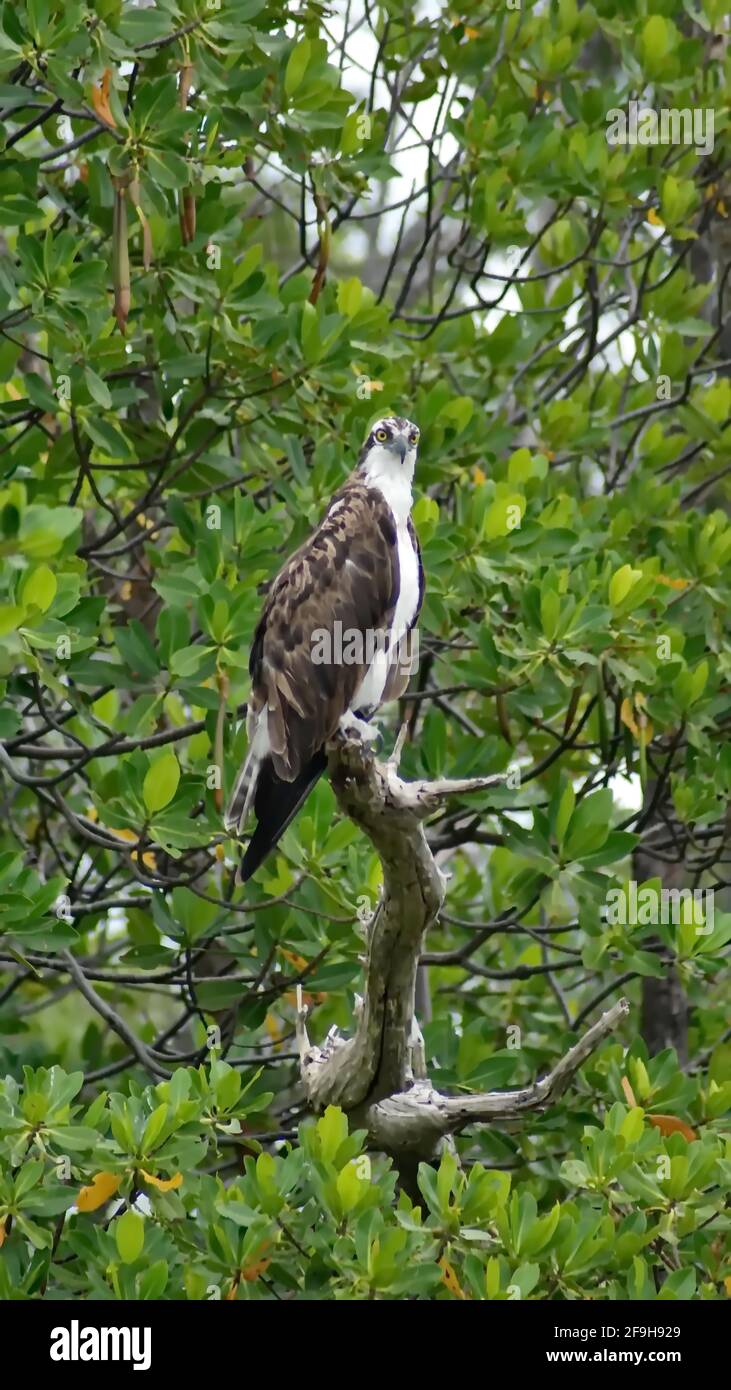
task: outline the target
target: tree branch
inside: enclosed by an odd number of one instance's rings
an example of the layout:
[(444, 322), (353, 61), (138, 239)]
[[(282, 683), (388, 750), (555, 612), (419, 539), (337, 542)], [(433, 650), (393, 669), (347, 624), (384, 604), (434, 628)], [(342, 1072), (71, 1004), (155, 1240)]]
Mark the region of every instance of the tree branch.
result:
[(415, 980), (425, 932), (436, 920), (444, 900), (445, 880), (426, 841), (422, 821), (449, 796), (481, 792), (502, 782), (501, 776), (405, 783), (397, 774), (402, 736), (387, 763), (377, 761), (359, 739), (338, 734), (329, 752), (331, 782), (341, 810), (363, 829), (379, 855), (383, 870), (383, 894), (369, 925), (363, 1000), (359, 1002), (355, 1035), (346, 1041), (333, 1029), (322, 1047), (310, 1045), (298, 987), (297, 1034), (301, 1074), (309, 1104), (316, 1110), (338, 1103), (367, 1129), (371, 1146), (396, 1155), (426, 1158), (436, 1157), (445, 1139), (469, 1124), (516, 1118), (526, 1111), (544, 1109), (559, 1097), (583, 1062), (630, 1012), (626, 999), (621, 999), (596, 1022), (546, 1076), (519, 1090), (450, 1097), (435, 1090), (426, 1078), (423, 1043), (414, 1012)]

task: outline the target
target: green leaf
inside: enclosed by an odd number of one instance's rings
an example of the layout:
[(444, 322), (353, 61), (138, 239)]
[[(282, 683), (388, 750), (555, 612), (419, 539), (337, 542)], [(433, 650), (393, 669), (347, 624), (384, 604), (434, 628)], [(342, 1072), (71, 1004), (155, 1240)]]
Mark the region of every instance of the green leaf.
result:
[(362, 282), (356, 277), (339, 282), (337, 289), (337, 302), (339, 311), (344, 314), (347, 318), (352, 319), (357, 313), (361, 305), (363, 290)]
[(644, 1112), (641, 1108), (637, 1107), (629, 1110), (621, 1125), (620, 1132), (622, 1136), (628, 1144), (634, 1144), (641, 1138), (644, 1128)]
[(339, 1149), (348, 1137), (348, 1125), (347, 1120), (343, 1112), (339, 1107), (330, 1105), (326, 1109), (324, 1114), (317, 1122), (317, 1132), (320, 1145), (320, 1149), (323, 1160), (330, 1163), (334, 1161)]
[(460, 434), (466, 429), (474, 412), (474, 403), (471, 397), (463, 396), (454, 398), (446, 403), (439, 412), (439, 420), (455, 425)]
[(555, 637), (558, 627), (561, 611), (561, 602), (559, 594), (553, 589), (548, 588), (541, 595), (540, 605), (541, 625), (544, 636), (550, 641)]
[(696, 1269), (692, 1268), (673, 1270), (664, 1282), (657, 1296), (658, 1301), (687, 1301), (692, 1300), (696, 1291)]
[(129, 460), (134, 456), (131, 446), (122, 430), (108, 420), (94, 416), (86, 415), (83, 422), (84, 429), (96, 446), (110, 459)]
[(646, 54), (662, 58), (670, 49), (670, 32), (665, 18), (659, 14), (653, 14), (645, 22), (642, 32), (642, 48)]
[(168, 1262), (164, 1259), (160, 1259), (150, 1266), (139, 1278), (139, 1298), (144, 1301), (155, 1301), (161, 1298), (167, 1286), (169, 1275)]
[(450, 1204), (450, 1198), (457, 1172), (457, 1161), (451, 1153), (445, 1152), (442, 1156), (437, 1174), (437, 1192), (440, 1210), (444, 1215), (448, 1212)]
[(46, 383), (37, 373), (29, 372), (25, 378), (25, 384), (28, 395), (33, 404), (45, 411), (55, 415), (58, 409), (58, 400)]
[(159, 666), (156, 650), (142, 624), (135, 620), (131, 622), (125, 627), (118, 627), (114, 629), (115, 642), (126, 665), (131, 673), (136, 676), (152, 678), (158, 674)]
[(632, 568), (629, 564), (625, 564), (613, 574), (609, 586), (609, 600), (613, 607), (618, 607), (624, 600), (631, 589), (642, 576), (642, 572)]
[(40, 220), (42, 214), (37, 203), (23, 197), (5, 197), (0, 199), (0, 219), (5, 226), (24, 226), (27, 222)]
[(284, 81), (284, 89), (287, 96), (291, 97), (303, 81), (310, 60), (311, 50), (311, 43), (309, 39), (303, 38), (294, 47), (289, 57), (286, 67)]
[(526, 508), (525, 498), (519, 494), (515, 493), (503, 496), (494, 502), (486, 512), (483, 524), (483, 534), (485, 539), (489, 541), (508, 536), (519, 528)]
[(486, 1295), (488, 1299), (494, 1299), (497, 1295), (500, 1289), (500, 1265), (497, 1257), (491, 1256), (487, 1261), (485, 1273), (485, 1281)]
[(168, 1103), (161, 1103), (150, 1116), (146, 1123), (141, 1142), (141, 1150), (145, 1155), (153, 1150), (158, 1139), (164, 1128), (168, 1113)]
[(145, 1239), (144, 1218), (137, 1212), (130, 1208), (114, 1222), (116, 1244), (119, 1256), (123, 1264), (132, 1264), (139, 1258), (143, 1251)]
[(610, 789), (605, 788), (590, 795), (579, 802), (571, 816), (563, 845), (563, 854), (565, 859), (575, 859), (599, 849), (607, 840), (610, 830), (610, 819), (613, 809), (613, 796)]
[(25, 508), (21, 517), (18, 538), (18, 546), (26, 556), (36, 559), (45, 559), (57, 554), (66, 540), (80, 526), (83, 515), (82, 511), (76, 507), (59, 506), (52, 508), (42, 504), (34, 504)]
[(301, 339), (303, 355), (307, 364), (313, 364), (318, 361), (321, 350), (321, 344), (317, 310), (314, 305), (306, 301), (302, 307)]
[(25, 619), (26, 611), (25, 607), (16, 605), (0, 604), (0, 638), (11, 632), (15, 631)]
[(336, 1184), (338, 1194), (343, 1212), (346, 1214), (353, 1210), (358, 1204), (364, 1191), (368, 1191), (368, 1183), (358, 1176), (355, 1161), (351, 1161), (342, 1168), (337, 1177)]
[(187, 187), (191, 179), (191, 171), (188, 161), (168, 148), (163, 151), (150, 151), (147, 157), (148, 168), (152, 180), (162, 188), (177, 190)]
[(575, 807), (575, 793), (572, 783), (568, 782), (563, 791), (556, 815), (555, 832), (557, 843), (561, 846)]
[(152, 763), (145, 776), (143, 784), (143, 799), (148, 812), (155, 813), (168, 805), (175, 795), (180, 779), (180, 769), (175, 753), (167, 752)]
[(112, 399), (110, 391), (103, 380), (87, 365), (84, 371), (84, 377), (91, 396), (102, 407), (108, 409), (112, 407)]
[(51, 605), (57, 592), (58, 584), (56, 577), (50, 568), (44, 563), (26, 573), (20, 585), (19, 594), (20, 599), (26, 606), (38, 608), (42, 613), (46, 612)]

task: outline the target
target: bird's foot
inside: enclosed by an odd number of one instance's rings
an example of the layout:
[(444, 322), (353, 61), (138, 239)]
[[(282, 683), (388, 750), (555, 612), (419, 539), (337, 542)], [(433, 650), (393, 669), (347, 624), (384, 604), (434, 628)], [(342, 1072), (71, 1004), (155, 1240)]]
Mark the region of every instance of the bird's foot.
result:
[(349, 711), (341, 717), (339, 724), (340, 732), (348, 739), (355, 735), (359, 741), (367, 745), (380, 738), (380, 731), (377, 726), (372, 725), (361, 719), (353, 713)]

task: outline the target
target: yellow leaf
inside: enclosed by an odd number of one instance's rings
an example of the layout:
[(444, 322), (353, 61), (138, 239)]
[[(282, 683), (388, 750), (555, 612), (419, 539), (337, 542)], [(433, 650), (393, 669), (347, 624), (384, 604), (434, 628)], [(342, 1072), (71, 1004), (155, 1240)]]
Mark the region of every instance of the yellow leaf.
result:
[(697, 1133), (686, 1123), (675, 1116), (664, 1114), (648, 1114), (646, 1118), (653, 1125), (665, 1136), (680, 1132), (689, 1143), (698, 1138)]
[(272, 1040), (276, 1045), (280, 1045), (282, 1030), (281, 1024), (274, 1014), (270, 1012), (265, 1016), (264, 1025), (267, 1032)]
[(620, 709), (620, 717), (623, 724), (636, 736), (638, 736), (639, 730), (634, 718), (632, 701), (626, 697), (622, 702)]
[(677, 590), (683, 590), (689, 586), (690, 580), (683, 578), (674, 578), (661, 574), (654, 575), (655, 580), (667, 587)]
[(724, 1285), (726, 1290), (727, 1296), (731, 1298), (731, 1275), (725, 1277), (724, 1281)]
[(639, 741), (645, 744), (651, 741), (654, 733), (653, 725), (644, 712), (643, 708), (646, 703), (646, 696), (641, 692), (636, 692), (632, 699), (623, 699), (620, 709), (620, 719)]
[(309, 963), (306, 958), (279, 946), (280, 953), (297, 972), (301, 972), (305, 970)]
[[(323, 994), (313, 995), (305, 990), (302, 994), (302, 1004), (308, 1010), (318, 1003), (321, 1003), (325, 997)], [(288, 991), (283, 996), (286, 1002), (293, 1008), (297, 1009), (297, 996), (295, 991)]]
[[(299, 975), (311, 964), (305, 958), (280, 946), (278, 949), (281, 954)], [(317, 1003), (321, 1003), (326, 996), (324, 993), (313, 994), (303, 991), (303, 1003), (309, 1008)], [(296, 995), (294, 991), (290, 991), (283, 997), (296, 1008)]]
[(141, 1174), (145, 1181), (161, 1191), (165, 1191), (176, 1190), (182, 1186), (183, 1178), (182, 1173), (178, 1172), (168, 1179), (164, 1179), (149, 1173), (146, 1170), (140, 1169)]
[(220, 843), (215, 846), (214, 853), (215, 857), (218, 862), (223, 862), (225, 855), (224, 846)]
[(467, 1296), (461, 1286), (454, 1270), (452, 1266), (446, 1258), (442, 1256), (438, 1263), (443, 1272), (442, 1283), (446, 1286), (450, 1293), (459, 1298), (465, 1300)]
[(622, 1089), (627, 1100), (628, 1105), (633, 1109), (637, 1108), (637, 1104), (631, 1084), (629, 1080), (626, 1076), (623, 1076), (621, 1080)]
[(264, 1239), (254, 1253), (253, 1259), (241, 1268), (234, 1283), (235, 1288), (242, 1277), (245, 1282), (254, 1282), (266, 1269), (271, 1262), (271, 1257), (266, 1257), (266, 1253), (270, 1246), (270, 1241)]
[[(155, 854), (150, 851), (142, 853), (141, 860), (142, 864), (150, 870), (154, 872), (157, 868)], [(131, 859), (135, 861), (140, 861), (140, 854), (136, 850), (131, 853)]]
[(109, 95), (112, 73), (110, 68), (105, 68), (100, 84), (93, 85), (91, 94), (92, 104), (96, 114), (102, 122), (116, 129), (116, 124), (109, 105)]
[(76, 1204), (79, 1212), (91, 1212), (96, 1210), (104, 1204), (117, 1190), (121, 1182), (121, 1175), (108, 1172), (99, 1172), (93, 1178), (91, 1184), (82, 1188), (79, 1193)]

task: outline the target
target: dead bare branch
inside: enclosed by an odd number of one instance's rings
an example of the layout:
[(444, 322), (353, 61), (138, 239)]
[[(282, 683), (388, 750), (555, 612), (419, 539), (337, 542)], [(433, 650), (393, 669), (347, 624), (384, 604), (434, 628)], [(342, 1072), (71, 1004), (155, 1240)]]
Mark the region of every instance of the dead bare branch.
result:
[(436, 920), (444, 901), (445, 879), (427, 843), (421, 822), (449, 796), (483, 791), (501, 782), (500, 776), (455, 780), (403, 782), (397, 771), (402, 739), (388, 762), (378, 762), (358, 738), (339, 736), (330, 753), (330, 776), (341, 810), (363, 829), (379, 855), (383, 869), (383, 894), (369, 926), (368, 950), (364, 961), (364, 989), (354, 1036), (346, 1041), (334, 1029), (321, 1047), (311, 1045), (299, 996), (297, 1030), (301, 1074), (309, 1104), (316, 1110), (338, 1103), (367, 1129), (371, 1146), (393, 1153), (426, 1158), (436, 1156), (444, 1140), (470, 1124), (513, 1119), (528, 1111), (543, 1110), (557, 1099), (586, 1059), (629, 1013), (628, 1001), (621, 999), (595, 1023), (546, 1076), (518, 1090), (452, 1097), (439, 1093), (427, 1080), (421, 1034), (413, 1011), (416, 973), (425, 933)]

